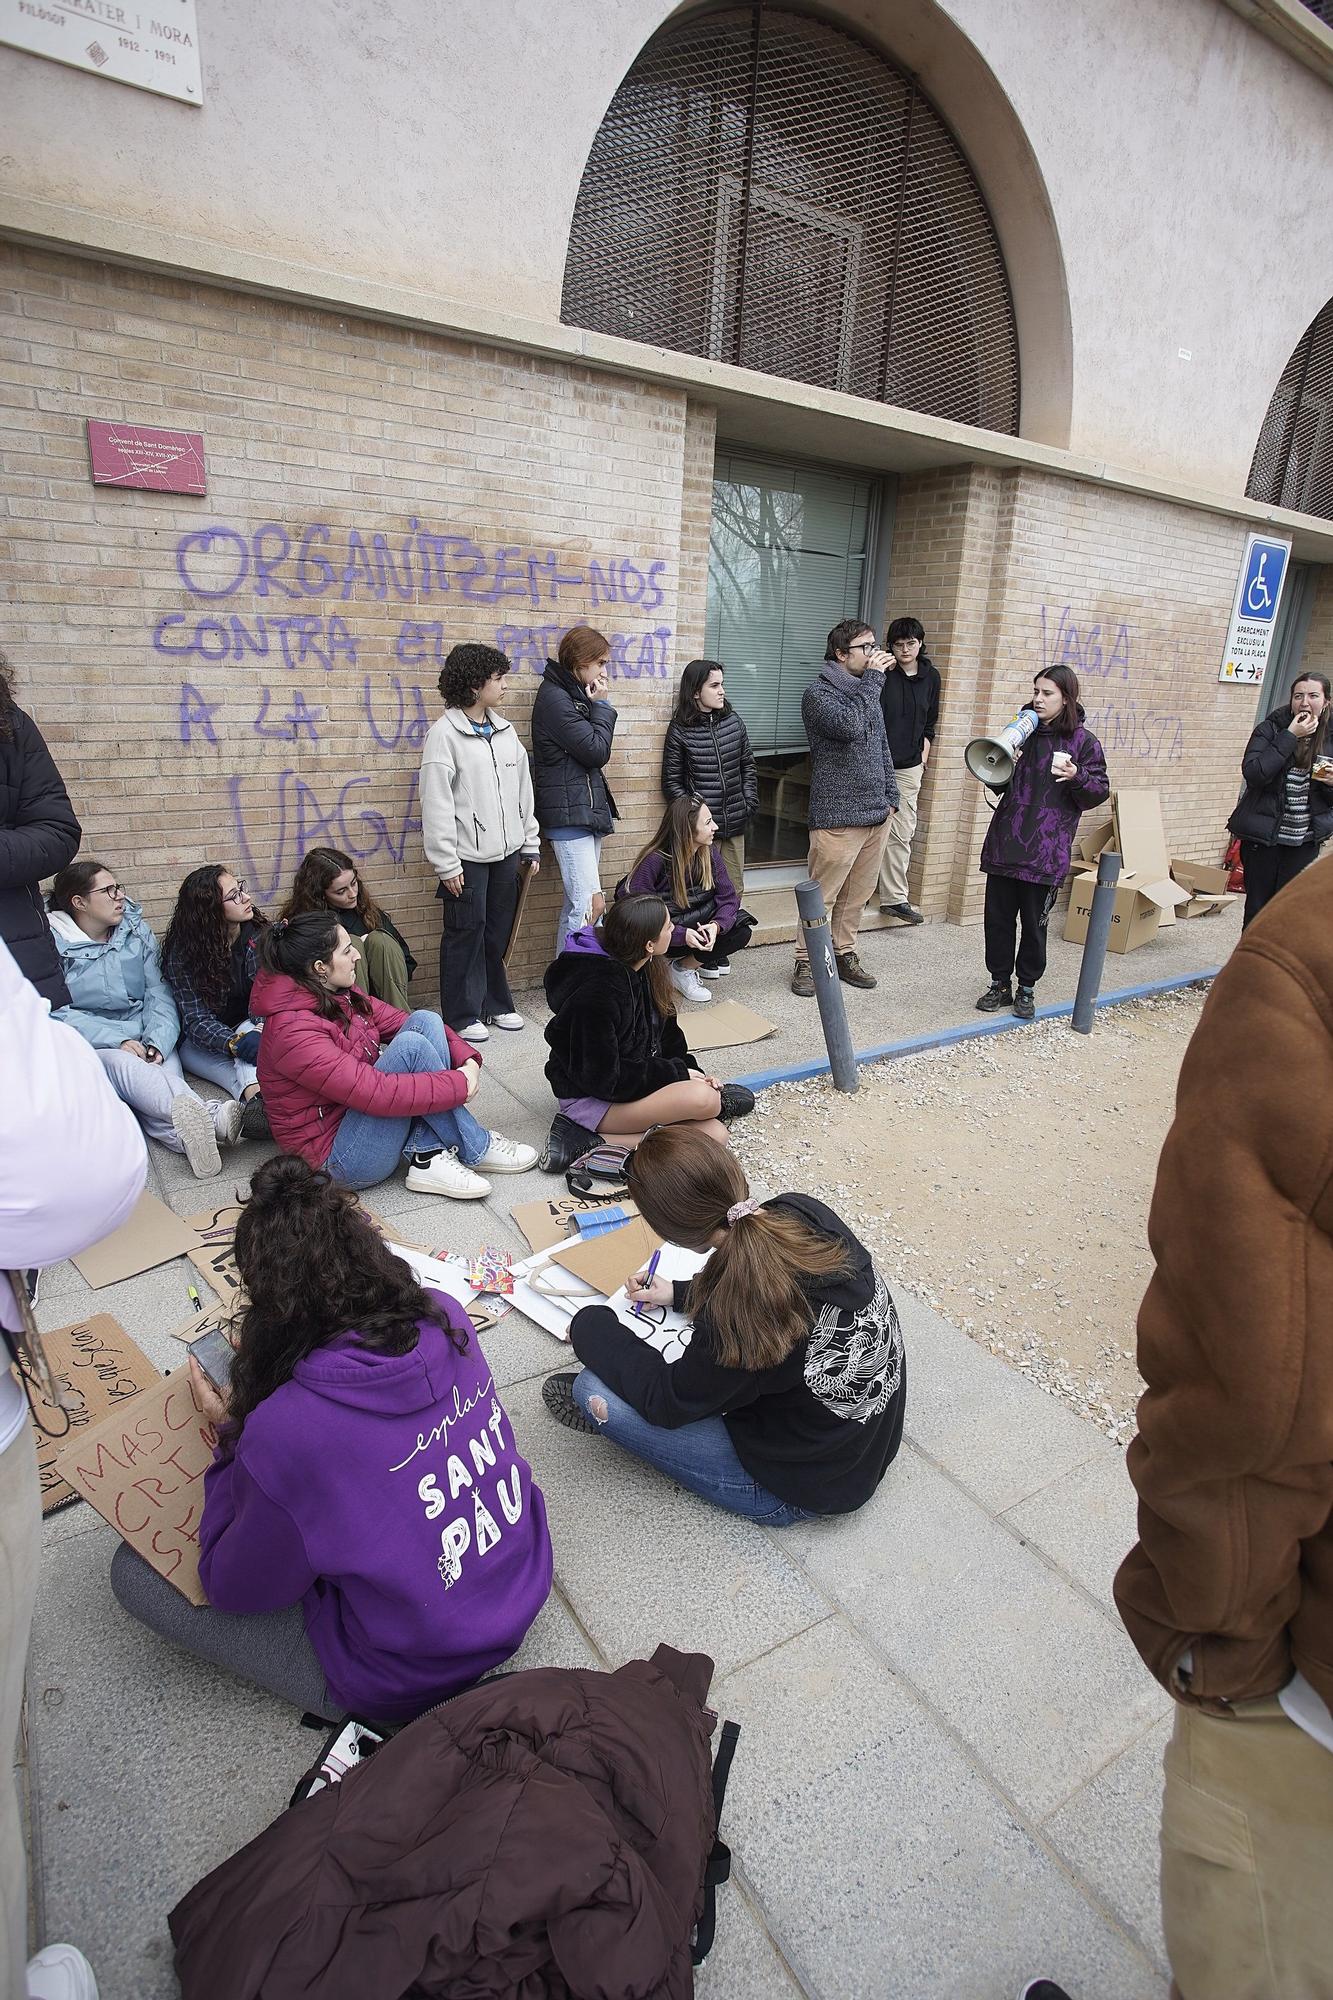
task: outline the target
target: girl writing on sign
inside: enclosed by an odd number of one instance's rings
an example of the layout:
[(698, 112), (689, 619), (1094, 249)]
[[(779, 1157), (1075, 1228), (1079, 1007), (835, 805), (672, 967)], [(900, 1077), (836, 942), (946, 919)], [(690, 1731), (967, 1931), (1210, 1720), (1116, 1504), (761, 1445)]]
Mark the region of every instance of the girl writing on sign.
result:
[(181, 1060), (187, 1071), (213, 1083), (245, 1106), (242, 1135), (255, 1138), (270, 1137), (256, 1067), (262, 1021), (251, 1013), (251, 992), (258, 968), (258, 942), (268, 920), (254, 905), (244, 882), (221, 864), (206, 864), (192, 871), (182, 883), (162, 943), (162, 967), (178, 1007), (182, 1023)]
[(486, 1172), (523, 1172), (536, 1163), (536, 1150), (485, 1130), (466, 1107), (477, 1091), (481, 1058), (434, 1014), (423, 1010), (407, 1014), (362, 992), (356, 984), (359, 950), (333, 914), (309, 913), (271, 926), (263, 941), (254, 1001), (266, 1017), (259, 1065), (274, 1136), (285, 1151), (298, 1154), (346, 1187), (364, 1188), (385, 1180), (405, 1158), (409, 1189), (459, 1199), (480, 1199), (491, 1191)]
[(686, 1126), (650, 1132), (627, 1163), (629, 1190), (649, 1226), (670, 1242), (711, 1255), (693, 1280), (674, 1283), (642, 1273), (627, 1287), (631, 1302), (650, 1313), (672, 1307), (693, 1319), (693, 1333), (682, 1357), (670, 1364), (605, 1306), (585, 1307), (572, 1318), (570, 1340), (584, 1370), (548, 1377), (543, 1393), (547, 1408), (566, 1427), (606, 1437), (717, 1506), (772, 1526), (855, 1510), (871, 1499), (902, 1441), (906, 1382), (903, 1342), (894, 1303), (866, 1248), (831, 1209), (813, 1197), (792, 1192), (755, 1202), (736, 1156)]
[(219, 1146), (234, 1144), (240, 1134), (245, 1108), (235, 1099), (205, 1102), (186, 1083), (177, 1051), (181, 1021), (160, 967), (157, 940), (137, 905), (105, 865), (93, 859), (71, 862), (56, 876), (48, 900), (50, 923), (72, 1004), (59, 1009), (55, 1017), (76, 1029), (95, 1048), (116, 1093), (134, 1111), (146, 1135), (187, 1158), (195, 1177), (207, 1178), (220, 1172)]
[(670, 803), (650, 843), (639, 853), (623, 886), (624, 893), (657, 895), (668, 905), (673, 925), (669, 956), (673, 986), (680, 997), (698, 1003), (712, 1000), (699, 975), (712, 981), (730, 970), (730, 955), (747, 946), (754, 923), (741, 909), (739, 895), (716, 843), (717, 827), (710, 807), (699, 799), (681, 797)]
[(1247, 926), (1278, 892), (1317, 857), (1322, 843), (1333, 834), (1333, 766), (1325, 753), (1330, 711), (1330, 681), (1321, 674), (1301, 674), (1292, 684), (1288, 702), (1258, 724), (1248, 742), (1241, 768), (1246, 787), (1229, 821), (1229, 830), (1240, 839), (1246, 899), (1242, 928)]
[(562, 878), (563, 892), (555, 949), (561, 951), (570, 932), (601, 916), (603, 905), (599, 867), (602, 844), (618, 814), (605, 778), (618, 716), (607, 698), (608, 640), (588, 626), (577, 626), (562, 636), (556, 660), (548, 660), (532, 713), (532, 759), (535, 808), (541, 831), (552, 846)]
[(361, 956), (357, 981), (367, 993), (409, 1012), (408, 986), (417, 964), (401, 932), (374, 898), (350, 856), (325, 846), (309, 849), (298, 868), (290, 894), (281, 914), (288, 918), (308, 912), (332, 912), (358, 946)]
[(125, 1544), (112, 1561), (112, 1586), (125, 1608), (164, 1637), (315, 1714), (406, 1722), (511, 1657), (549, 1594), (553, 1562), (543, 1497), (521, 1455), (476, 1334), (456, 1301), (420, 1287), (345, 1190), (300, 1160), (278, 1157), (261, 1164), (237, 1225), (234, 1253), (246, 1296), (228, 1390), (220, 1393), (190, 1357), (195, 1402), (218, 1430), (217, 1456), (205, 1477), (199, 1572), (209, 1606), (196, 1607)]

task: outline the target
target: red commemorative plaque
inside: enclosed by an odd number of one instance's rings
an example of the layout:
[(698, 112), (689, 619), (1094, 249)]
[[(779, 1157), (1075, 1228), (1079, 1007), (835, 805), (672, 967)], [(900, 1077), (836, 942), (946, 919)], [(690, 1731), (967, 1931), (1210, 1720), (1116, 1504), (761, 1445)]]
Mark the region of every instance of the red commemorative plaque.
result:
[(170, 430), (90, 419), (86, 422), (93, 483), (201, 495), (205, 493), (204, 439), (201, 433)]

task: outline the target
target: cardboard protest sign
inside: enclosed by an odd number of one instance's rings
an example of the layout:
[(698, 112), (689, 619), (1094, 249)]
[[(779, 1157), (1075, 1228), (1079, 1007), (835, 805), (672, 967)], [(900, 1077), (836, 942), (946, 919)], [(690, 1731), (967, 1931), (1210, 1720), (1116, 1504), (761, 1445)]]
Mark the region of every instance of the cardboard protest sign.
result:
[(776, 1025), (738, 1001), (727, 1000), (691, 1014), (685, 1029), (690, 1049), (696, 1053), (745, 1044), (768, 1038), (777, 1032)]
[(645, 1267), (654, 1250), (661, 1248), (662, 1240), (638, 1214), (619, 1228), (589, 1239), (562, 1243), (551, 1250), (552, 1259), (593, 1287), (596, 1292), (607, 1296), (621, 1288), (632, 1275)]
[(211, 1332), (219, 1332), (234, 1344), (239, 1327), (239, 1322), (248, 1301), (243, 1293), (236, 1293), (217, 1306), (193, 1314), (173, 1331), (173, 1338), (188, 1344)]
[(187, 1222), (196, 1235), (196, 1242), (189, 1252), (191, 1263), (223, 1301), (242, 1290), (234, 1256), (234, 1233), (241, 1211), (240, 1205), (232, 1203), (188, 1217)]
[(79, 1498), (75, 1490), (56, 1468), (56, 1456), (79, 1435), (100, 1422), (111, 1410), (163, 1379), (160, 1372), (112, 1316), (101, 1314), (43, 1335), (43, 1346), (56, 1381), (66, 1400), (64, 1413), (49, 1405), (32, 1379), (26, 1384), (33, 1404), (32, 1423), (37, 1453), (43, 1514), (49, 1514)]
[(568, 1239), (570, 1219), (576, 1214), (617, 1205), (632, 1216), (639, 1212), (633, 1203), (623, 1199), (602, 1202), (571, 1195), (518, 1204), (512, 1211), (512, 1216), (534, 1252), (545, 1250)]
[(108, 1237), (71, 1259), (89, 1286), (96, 1290), (144, 1272), (178, 1256), (191, 1253), (198, 1243), (196, 1231), (148, 1192), (143, 1193), (128, 1220)]
[(207, 1602), (198, 1575), (199, 1529), (204, 1497), (204, 1474), (212, 1463), (216, 1434), (196, 1405), (187, 1369), (183, 1368), (137, 1396), (57, 1453), (55, 1470), (97, 1510), (147, 1562), (195, 1604)]

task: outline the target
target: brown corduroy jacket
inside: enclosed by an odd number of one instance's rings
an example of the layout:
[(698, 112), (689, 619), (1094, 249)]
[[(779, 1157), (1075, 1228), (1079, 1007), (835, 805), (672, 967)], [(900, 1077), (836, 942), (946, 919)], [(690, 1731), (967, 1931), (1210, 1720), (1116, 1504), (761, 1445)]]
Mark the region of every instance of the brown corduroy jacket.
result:
[[(1120, 1568), (1114, 1588), (1121, 1617), (1150, 1670), (1179, 1697), (1209, 1707), (1275, 1693), (1298, 1668), (1333, 1708), (1333, 864), (1333, 857), (1310, 867), (1257, 917), (1215, 983), (1181, 1069), (1175, 1120), (1162, 1153), (1148, 1229), (1157, 1266), (1137, 1321), (1139, 1365), (1147, 1385), (1128, 1462), (1139, 1497), (1139, 1542)], [(1177, 1673), (1187, 1648), (1193, 1661), (1186, 1686)]]

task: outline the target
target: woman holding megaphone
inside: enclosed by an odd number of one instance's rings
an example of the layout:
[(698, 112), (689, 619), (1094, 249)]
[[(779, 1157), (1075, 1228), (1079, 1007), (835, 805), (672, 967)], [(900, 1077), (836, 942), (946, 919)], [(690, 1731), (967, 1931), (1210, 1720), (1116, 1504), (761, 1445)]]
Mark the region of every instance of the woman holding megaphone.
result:
[[(975, 1005), (988, 1013), (1010, 1005), (1018, 1019), (1031, 1020), (1035, 1012), (1035, 986), (1046, 968), (1048, 920), (1069, 864), (1075, 830), (1082, 814), (1108, 797), (1110, 789), (1101, 742), (1084, 727), (1077, 674), (1061, 663), (1035, 676), (1031, 701), (1024, 708), (1037, 716), (1037, 727), (1023, 746), (1009, 745), (1014, 769), (1002, 792), (982, 848), (980, 867), (986, 878), (984, 925), (986, 966), (992, 982)], [(1017, 992), (1010, 985), (1016, 967)]]

